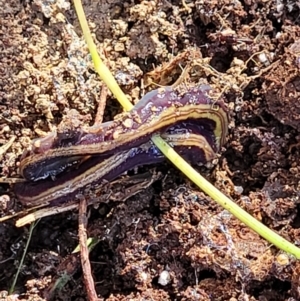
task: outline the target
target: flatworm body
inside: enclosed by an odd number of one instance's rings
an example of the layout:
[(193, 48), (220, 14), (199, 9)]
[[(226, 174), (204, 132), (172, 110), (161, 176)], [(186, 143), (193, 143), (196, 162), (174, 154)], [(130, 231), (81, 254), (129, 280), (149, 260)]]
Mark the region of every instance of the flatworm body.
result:
[(160, 152), (149, 140), (153, 134), (158, 133), (187, 159), (193, 163), (205, 163), (213, 159), (216, 153), (224, 143), (226, 138), (228, 125), (228, 116), (223, 101), (211, 101), (208, 95), (208, 86), (201, 86), (190, 90), (182, 96), (169, 87), (152, 91), (146, 94), (131, 111), (120, 115), (113, 121), (84, 129), (65, 133), (51, 134), (47, 137), (34, 141), (33, 149), (30, 155), (21, 161), (20, 169), (23, 176), (30, 181), (15, 185), (15, 191), (21, 201), (30, 206), (46, 203), (55, 204), (75, 198), (81, 192), (87, 193), (90, 188), (96, 189), (99, 183), (112, 180), (124, 172), (136, 166), (161, 162), (164, 158)]

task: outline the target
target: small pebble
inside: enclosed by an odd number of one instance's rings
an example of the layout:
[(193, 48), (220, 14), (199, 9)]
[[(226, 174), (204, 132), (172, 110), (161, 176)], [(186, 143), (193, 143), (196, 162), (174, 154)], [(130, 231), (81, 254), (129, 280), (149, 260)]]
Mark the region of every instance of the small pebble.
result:
[(279, 254), (276, 259), (277, 263), (282, 266), (288, 265), (289, 263), (289, 257), (285, 254)]
[(161, 272), (158, 279), (158, 283), (163, 286), (165, 286), (170, 283), (171, 279), (170, 274), (167, 270), (165, 270)]
[(8, 204), (9, 204), (11, 200), (9, 195), (4, 195), (6, 194), (0, 196), (0, 210), (4, 211), (7, 210), (8, 206)]

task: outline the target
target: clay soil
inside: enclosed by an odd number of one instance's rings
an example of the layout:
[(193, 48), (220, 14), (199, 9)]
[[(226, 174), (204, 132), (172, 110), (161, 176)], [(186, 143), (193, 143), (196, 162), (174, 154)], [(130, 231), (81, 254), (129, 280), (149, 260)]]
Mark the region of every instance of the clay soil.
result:
[[(215, 95), (223, 95), (231, 117), (228, 139), (218, 158), (210, 168), (196, 167), (214, 185), (257, 219), (296, 245), (300, 246), (300, 203), (299, 199), (300, 125), (300, 2), (287, 0), (210, 0), (155, 0), (151, 1), (85, 0), (83, 4), (99, 53), (130, 100), (135, 104), (146, 91), (178, 82), (189, 85), (204, 83), (211, 85)], [(97, 206), (89, 207), (87, 236), (99, 239), (90, 254), (92, 273), (100, 300), (253, 300), (267, 301), (300, 300), (300, 264), (294, 257), (282, 252), (265, 241), (199, 190), (169, 163), (149, 168), (140, 168), (119, 179), (116, 186), (125, 185), (123, 179), (143, 178), (142, 187), (133, 195), (118, 197), (118, 186)], [(106, 99), (104, 122), (123, 110), (109, 92), (105, 95), (105, 88), (94, 71), (72, 3), (61, 0), (0, 0), (0, 168), (2, 178), (18, 178), (18, 167), (22, 153), (34, 138), (41, 137), (72, 120), (72, 126), (92, 125), (97, 117), (98, 103)], [(41, 219), (35, 227), (23, 265), (12, 295), (7, 294), (18, 268), (28, 236), (29, 226), (17, 228), (14, 219), (0, 224), (0, 300), (87, 300), (79, 256), (71, 253), (78, 244), (78, 211), (75, 210)], [(3, 218), (25, 208), (14, 195), (11, 183), (0, 183), (0, 210)], [(55, 282), (64, 280), (64, 285), (55, 289)]]

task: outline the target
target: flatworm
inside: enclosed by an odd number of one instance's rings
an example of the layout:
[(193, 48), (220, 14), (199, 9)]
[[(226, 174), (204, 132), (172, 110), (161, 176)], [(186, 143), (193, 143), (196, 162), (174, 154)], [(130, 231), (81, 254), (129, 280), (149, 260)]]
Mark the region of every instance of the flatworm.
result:
[(146, 94), (131, 111), (120, 115), (115, 120), (91, 127), (65, 133), (50, 134), (49, 137), (34, 141), (34, 146), (31, 153), (21, 161), (20, 168), (21, 173), (28, 181), (24, 183), (16, 183), (15, 191), (21, 202), (29, 206), (44, 204), (56, 204), (73, 199), (82, 192), (87, 193), (89, 189), (97, 189), (99, 183), (112, 180), (124, 172), (137, 166), (161, 162), (165, 158), (156, 147), (149, 141), (152, 135), (158, 133), (172, 145), (182, 155), (192, 163), (205, 163), (213, 159), (225, 141), (228, 128), (228, 116), (226, 108), (222, 100), (214, 101), (208, 96), (209, 87), (203, 85), (189, 90), (182, 96), (170, 87), (155, 90)]

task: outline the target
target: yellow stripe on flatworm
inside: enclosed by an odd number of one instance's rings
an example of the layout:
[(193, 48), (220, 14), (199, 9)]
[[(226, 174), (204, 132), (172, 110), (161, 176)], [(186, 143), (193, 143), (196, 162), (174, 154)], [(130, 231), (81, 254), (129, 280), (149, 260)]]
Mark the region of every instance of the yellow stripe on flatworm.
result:
[(216, 157), (216, 153), (215, 152), (208, 141), (207, 141), (205, 137), (200, 135), (189, 133), (187, 134), (175, 134), (169, 135), (165, 134), (161, 135), (162, 138), (171, 145), (176, 147), (177, 146), (193, 147), (197, 147), (198, 149), (203, 151), (205, 158), (206, 161), (210, 161), (214, 159)]
[[(43, 204), (50, 204), (52, 201), (70, 194), (74, 193), (75, 191), (83, 188), (86, 189), (94, 182), (95, 182), (103, 177), (112, 170), (117, 167), (124, 162), (131, 156), (130, 152), (123, 152), (108, 158), (100, 163), (95, 165), (87, 170), (83, 173), (67, 181), (57, 185), (57, 183), (53, 182), (53, 187), (46, 190), (37, 195), (28, 197), (20, 196), (21, 202), (26, 202), (26, 206), (36, 205)], [(93, 188), (95, 189), (95, 185)]]

